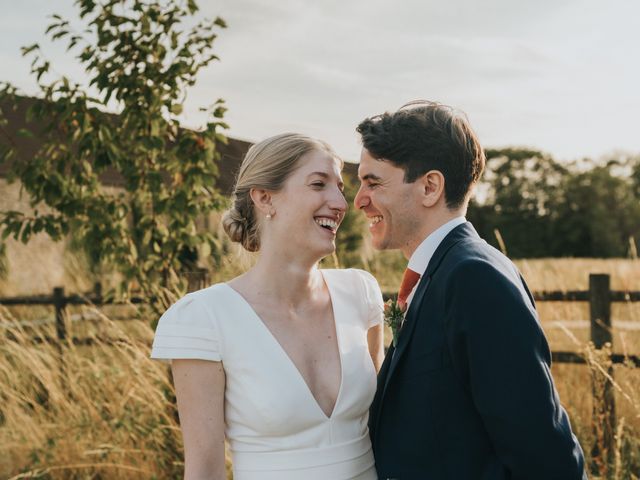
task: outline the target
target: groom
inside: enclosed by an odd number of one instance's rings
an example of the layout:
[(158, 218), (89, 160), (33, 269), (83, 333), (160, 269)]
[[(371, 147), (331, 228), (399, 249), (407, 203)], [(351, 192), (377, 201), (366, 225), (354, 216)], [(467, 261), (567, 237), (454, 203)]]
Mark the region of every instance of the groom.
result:
[(464, 217), (472, 189), (484, 169), (484, 152), (464, 116), (441, 104), (420, 101), (409, 104), (397, 111), (366, 119), (357, 128), (363, 143), (359, 172), (361, 184), (354, 204), (368, 216), (374, 248), (400, 250), (409, 261), (397, 302), (409, 306), (395, 348), (391, 345), (378, 377), (378, 388), (370, 413), (370, 430), (379, 478), (407, 480), (585, 480), (583, 454), (560, 402), (550, 372), (550, 351), (539, 322), (532, 297), (518, 270), (506, 257), (483, 241)]

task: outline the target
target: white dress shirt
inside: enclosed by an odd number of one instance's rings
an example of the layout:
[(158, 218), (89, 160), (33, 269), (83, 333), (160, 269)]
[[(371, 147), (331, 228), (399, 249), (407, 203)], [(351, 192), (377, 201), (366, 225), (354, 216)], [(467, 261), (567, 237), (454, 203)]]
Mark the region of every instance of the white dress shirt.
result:
[[(455, 218), (444, 224), (427, 236), (421, 243), (413, 253), (409, 260), (407, 267), (423, 276), (433, 255), (444, 238), (456, 227), (466, 222), (466, 218), (463, 216)], [(409, 306), (414, 295), (417, 284), (407, 298), (407, 307)]]

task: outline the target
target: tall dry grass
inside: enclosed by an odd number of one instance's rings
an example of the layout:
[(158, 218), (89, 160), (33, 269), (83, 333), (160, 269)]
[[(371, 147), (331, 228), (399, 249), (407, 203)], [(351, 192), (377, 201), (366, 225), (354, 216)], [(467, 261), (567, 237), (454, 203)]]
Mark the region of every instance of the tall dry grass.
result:
[(95, 342), (93, 346), (34, 344), (33, 337), (54, 336), (49, 325), (30, 329), (22, 324), (4, 308), (0, 313), (3, 337), (0, 349), (0, 452), (0, 478), (86, 479), (91, 478), (128, 479), (179, 478), (181, 470), (181, 441), (175, 406), (173, 390), (166, 365), (149, 359), (149, 344), (153, 333), (146, 322), (136, 322), (125, 328), (103, 316), (91, 339)]
[[(552, 350), (577, 351), (588, 361), (587, 365), (553, 363), (552, 371), (562, 403), (568, 411), (574, 428), (583, 447), (594, 478), (629, 480), (640, 478), (640, 370), (629, 361), (622, 364), (612, 365), (607, 354), (611, 351), (625, 355), (640, 355), (640, 302), (612, 303), (612, 344), (602, 351), (595, 350), (590, 342), (589, 305), (584, 302), (539, 302), (537, 307), (541, 321)], [(611, 288), (615, 290), (640, 291), (640, 261), (620, 259), (539, 259), (535, 260), (522, 260), (516, 262), (532, 290), (588, 290), (589, 273), (602, 273), (611, 275)], [(612, 452), (607, 451), (604, 439), (603, 416), (593, 413), (604, 410), (607, 382), (614, 394), (617, 423)]]
[[(149, 479), (180, 478), (182, 470), (182, 446), (168, 365), (148, 359), (152, 332), (148, 325), (152, 319), (124, 322), (109, 320), (121, 315), (114, 310), (87, 310), (97, 320), (69, 322), (69, 330), (76, 335), (93, 337), (96, 346), (33, 344), (31, 337), (54, 334), (51, 323), (30, 330), (19, 324), (26, 319), (53, 315), (50, 309), (39, 309), (36, 316), (28, 308), (1, 310), (0, 377), (0, 478), (95, 479)], [(563, 404), (569, 412), (574, 429), (596, 474), (590, 478), (625, 480), (640, 479), (640, 370), (629, 365), (610, 366), (606, 357), (589, 347), (588, 304), (578, 302), (558, 303), (541, 302), (538, 306), (541, 320), (552, 349), (578, 351), (591, 361), (588, 365), (553, 364), (553, 375)], [(543, 259), (517, 262), (532, 290), (565, 290), (588, 289), (588, 273), (610, 273), (613, 289), (640, 290), (640, 264), (635, 260)], [(613, 351), (640, 355), (640, 303), (622, 303), (613, 306)], [(601, 442), (602, 431), (592, 421), (593, 412), (603, 401), (601, 384), (613, 380), (618, 422), (611, 464), (604, 461), (608, 454), (601, 449), (598, 457), (592, 456), (592, 446)], [(400, 278), (403, 260), (394, 254), (369, 254), (364, 260), (386, 290), (391, 290)], [(226, 280), (246, 268), (254, 259), (250, 256), (236, 256), (232, 246), (227, 246), (226, 255), (217, 262), (212, 281)], [(67, 275), (76, 275), (75, 267), (63, 269)], [(105, 338), (120, 338), (121, 342), (107, 342)]]

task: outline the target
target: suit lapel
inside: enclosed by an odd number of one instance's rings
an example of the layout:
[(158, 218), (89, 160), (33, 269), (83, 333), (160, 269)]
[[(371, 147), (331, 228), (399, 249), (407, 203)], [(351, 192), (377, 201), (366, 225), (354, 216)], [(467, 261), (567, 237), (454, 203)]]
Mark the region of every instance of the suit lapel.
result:
[(385, 382), (388, 375), (389, 368), (395, 349), (391, 344), (386, 352), (384, 360), (377, 377), (378, 392), (379, 391), (381, 392)]
[[(378, 390), (383, 384), (382, 391), (377, 408), (377, 413), (381, 412), (381, 407), (387, 388), (401, 358), (410, 342), (416, 324), (419, 320), (418, 313), (433, 276), (440, 265), (446, 254), (452, 247), (464, 239), (475, 238), (479, 238), (473, 226), (468, 221), (453, 229), (443, 240), (436, 250), (428, 265), (426, 270), (420, 280), (406, 316), (403, 327), (400, 333), (394, 353), (390, 348), (386, 356), (390, 357), (388, 369), (381, 369), (378, 381)], [(385, 358), (385, 363), (387, 363), (387, 358)]]
[(416, 320), (416, 313), (427, 289), (430, 283), (430, 276), (425, 273), (421, 278), (404, 320), (395, 351), (393, 352), (388, 371), (385, 380), (382, 397), (384, 398), (384, 394), (388, 385), (389, 381), (395, 370), (399, 360), (406, 349), (415, 328)]

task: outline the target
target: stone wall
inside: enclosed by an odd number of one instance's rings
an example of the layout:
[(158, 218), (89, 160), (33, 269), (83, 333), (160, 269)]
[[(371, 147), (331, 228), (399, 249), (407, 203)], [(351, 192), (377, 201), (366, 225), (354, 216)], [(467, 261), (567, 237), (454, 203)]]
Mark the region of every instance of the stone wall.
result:
[[(0, 295), (6, 296), (11, 295), (43, 293), (49, 293), (54, 286), (64, 286), (69, 289), (77, 286), (72, 278), (67, 278), (66, 272), (69, 266), (64, 257), (70, 256), (66, 252), (66, 241), (54, 242), (44, 232), (32, 237), (28, 244), (24, 244), (10, 237), (5, 240), (7, 248), (8, 277), (0, 282)], [(26, 193), (20, 194), (20, 186), (19, 181), (9, 185), (5, 179), (0, 179), (0, 210), (17, 210), (25, 213), (31, 211)]]

